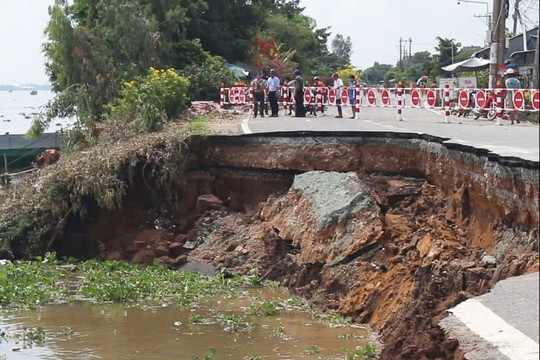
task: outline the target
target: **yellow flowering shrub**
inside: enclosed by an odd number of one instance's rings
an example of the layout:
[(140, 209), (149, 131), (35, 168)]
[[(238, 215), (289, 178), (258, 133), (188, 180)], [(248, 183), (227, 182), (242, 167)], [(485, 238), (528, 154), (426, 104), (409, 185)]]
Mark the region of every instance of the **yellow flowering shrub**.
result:
[(110, 113), (114, 117), (123, 119), (132, 125), (134, 132), (149, 132), (158, 131), (162, 129), (165, 122), (174, 119), (181, 113), (187, 109), (189, 105), (189, 98), (187, 92), (189, 85), (189, 80), (179, 75), (175, 69), (156, 69), (151, 67), (147, 76), (140, 76), (128, 82), (124, 82), (120, 91), (120, 97), (110, 109)]

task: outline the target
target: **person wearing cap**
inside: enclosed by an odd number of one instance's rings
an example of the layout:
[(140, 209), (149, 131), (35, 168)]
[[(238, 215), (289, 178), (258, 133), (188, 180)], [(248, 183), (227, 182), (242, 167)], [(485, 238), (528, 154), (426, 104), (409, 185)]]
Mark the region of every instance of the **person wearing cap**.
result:
[(519, 123), (516, 112), (514, 109), (513, 99), (513, 95), (515, 90), (520, 88), (521, 86), (519, 79), (516, 78), (516, 73), (513, 68), (509, 68), (505, 73), (506, 77), (505, 83), (505, 87), (509, 90), (506, 95), (506, 108), (510, 109), (509, 112), (509, 117), (511, 121), (513, 125), (515, 120), (518, 124)]
[(294, 86), (295, 111), (295, 117), (305, 117), (304, 97), (304, 80), (301, 75), (301, 70), (296, 69), (292, 72), (296, 76)]
[(342, 89), (344, 85), (342, 80), (337, 72), (336, 72), (332, 74), (332, 77), (334, 81), (333, 88), (335, 89), (336, 93), (336, 102), (338, 113), (338, 115), (334, 117), (337, 118), (342, 118), (341, 97), (341, 89)]
[(279, 112), (277, 92), (280, 85), (280, 79), (276, 76), (276, 72), (273, 68), (270, 71), (270, 76), (267, 80), (268, 100), (270, 104), (271, 113), (270, 117), (278, 117), (278, 110)]

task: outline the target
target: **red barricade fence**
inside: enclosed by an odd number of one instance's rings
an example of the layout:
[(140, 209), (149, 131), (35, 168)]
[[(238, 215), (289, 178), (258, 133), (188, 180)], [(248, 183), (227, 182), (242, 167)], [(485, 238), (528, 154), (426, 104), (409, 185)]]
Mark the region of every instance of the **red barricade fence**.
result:
[[(336, 99), (341, 99), (341, 106), (352, 106), (358, 119), (362, 107), (397, 108), (398, 120), (402, 120), (402, 109), (417, 108), (444, 110), (446, 123), (452, 110), (465, 110), (484, 109), (491, 107), (497, 110), (497, 115), (510, 111), (539, 113), (540, 107), (540, 91), (536, 89), (474, 88), (452, 88), (448, 86), (441, 88), (418, 88), (412, 87), (406, 88), (399, 84), (394, 88), (366, 87), (354, 87), (355, 94), (354, 103), (350, 103), (347, 87), (337, 90), (331, 87), (305, 87), (304, 102), (306, 106), (314, 106), (319, 113), (324, 113), (324, 108), (338, 105)], [(220, 106), (223, 110), (228, 107), (241, 107), (252, 110), (253, 94), (251, 87), (239, 85), (227, 88), (222, 85), (220, 92)], [(278, 101), (283, 109), (287, 109), (294, 105), (294, 99), (290, 98), (293, 88), (285, 86), (280, 88)]]

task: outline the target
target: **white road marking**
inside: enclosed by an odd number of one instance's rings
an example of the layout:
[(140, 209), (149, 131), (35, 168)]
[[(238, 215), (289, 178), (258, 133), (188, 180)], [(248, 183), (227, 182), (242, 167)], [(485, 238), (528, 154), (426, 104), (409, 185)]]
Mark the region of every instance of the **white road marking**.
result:
[(242, 131), (246, 134), (252, 134), (252, 132), (248, 125), (249, 118), (247, 117), (242, 121), (241, 126)]
[(538, 360), (540, 352), (539, 344), (509, 324), (476, 299), (470, 299), (449, 310), (458, 319), (472, 331), (487, 341), (512, 360)]
[(427, 110), (438, 115), (445, 116), (445, 113), (443, 113), (439, 110), (436, 110), (428, 108), (425, 110)]
[(387, 125), (382, 123), (370, 120), (363, 120), (363, 122), (368, 123), (369, 123), (380, 126), (386, 128), (393, 129), (401, 131), (407, 131), (407, 129), (391, 125)]

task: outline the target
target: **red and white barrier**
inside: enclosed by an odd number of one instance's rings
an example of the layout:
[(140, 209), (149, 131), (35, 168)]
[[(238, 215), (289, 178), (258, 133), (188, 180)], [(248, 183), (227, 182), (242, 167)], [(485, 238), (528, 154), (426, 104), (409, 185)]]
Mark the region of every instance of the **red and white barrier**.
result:
[(402, 117), (403, 99), (403, 86), (401, 82), (400, 81), (398, 85), (397, 96), (397, 120), (399, 121), (403, 121)]
[[(306, 87), (304, 97), (305, 104), (315, 106), (318, 115), (322, 115), (326, 107), (337, 106), (337, 100), (341, 99), (341, 106), (350, 105), (356, 119), (360, 119), (360, 112), (362, 107), (396, 108), (398, 121), (403, 121), (403, 110), (407, 108), (445, 110), (445, 123), (450, 123), (451, 110), (468, 110), (492, 108), (497, 111), (497, 123), (502, 124), (503, 113), (511, 111), (529, 113), (538, 113), (540, 109), (540, 93), (538, 89), (506, 89), (499, 87), (494, 89), (472, 88), (451, 88), (447, 85), (443, 88), (405, 88), (400, 84), (395, 88), (384, 88), (372, 87), (364, 88), (356, 87), (354, 103), (349, 104), (348, 87), (337, 90), (331, 87)], [(244, 86), (235, 86), (227, 88), (222, 85), (220, 89), (220, 108), (235, 107), (253, 108), (253, 93), (251, 88)], [(281, 107), (286, 110), (294, 104), (294, 99), (290, 99), (291, 89), (284, 85), (279, 92)], [(507, 92), (511, 92), (510, 96), (506, 96)]]
[(447, 124), (451, 121), (449, 120), (450, 116), (450, 97), (449, 84), (445, 84), (444, 100), (445, 102), (445, 123), (447, 123)]
[(497, 125), (503, 125), (502, 120), (503, 105), (502, 100), (501, 82), (499, 81), (497, 82), (496, 99), (496, 105), (497, 121)]
[(354, 90), (355, 92), (355, 99), (354, 97), (355, 102), (353, 110), (354, 112), (354, 119), (360, 120), (361, 97), (361, 93), (360, 89), (358, 85), (357, 84)]

